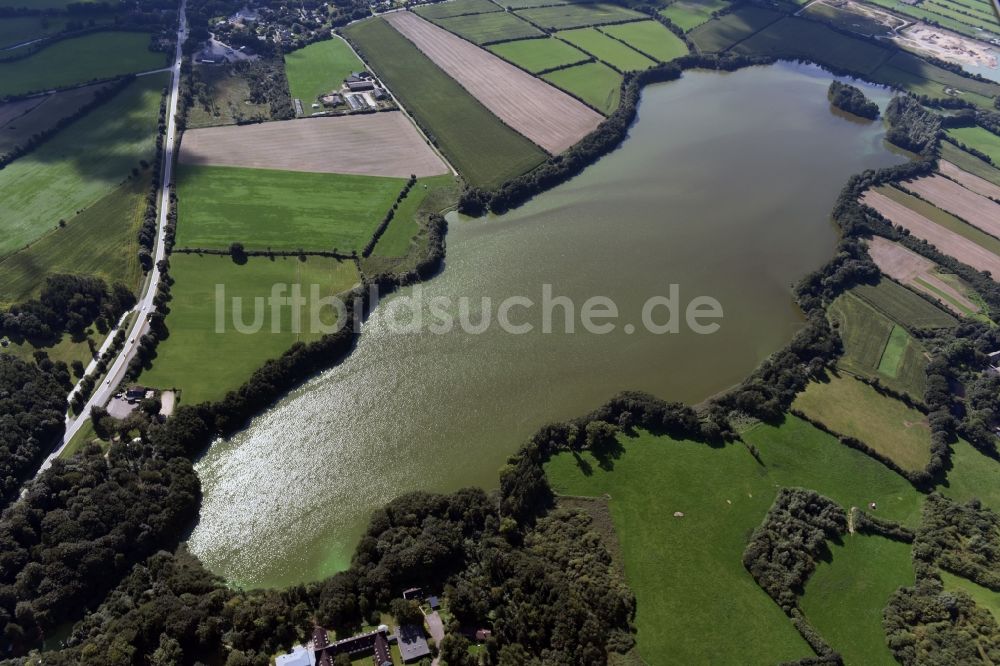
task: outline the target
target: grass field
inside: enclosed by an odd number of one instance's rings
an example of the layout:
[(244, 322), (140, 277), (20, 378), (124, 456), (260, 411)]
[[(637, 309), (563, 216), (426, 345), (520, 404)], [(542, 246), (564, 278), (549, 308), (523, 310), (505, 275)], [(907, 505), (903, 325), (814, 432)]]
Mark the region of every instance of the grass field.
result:
[(431, 20), (466, 14), (501, 12), (502, 8), (489, 0), (448, 0), (450, 1), (416, 7), (414, 11), (421, 16)]
[(606, 115), (610, 114), (619, 104), (621, 92), (622, 75), (602, 63), (594, 62), (576, 66), (543, 75), (545, 80), (583, 100)]
[(405, 184), (405, 180), (396, 178), (222, 167), (184, 165), (177, 178), (178, 206), (177, 247), (228, 249), (232, 242), (242, 242), (247, 249), (314, 250), (359, 250), (363, 248)]
[(877, 191), (923, 216), (935, 223), (969, 240), (990, 252), (1000, 256), (1000, 239), (993, 237), (920, 199), (893, 187), (887, 186), (881, 186)]
[(532, 73), (536, 73), (556, 67), (587, 61), (590, 57), (584, 53), (560, 40), (551, 39), (530, 39), (506, 42), (490, 46), (489, 51)]
[(735, 52), (780, 57), (798, 57), (812, 59), (820, 63), (859, 72), (871, 72), (889, 57), (890, 51), (879, 46), (841, 34), (822, 24), (804, 19), (789, 17), (777, 22), (745, 40), (734, 48)]
[(942, 570), (939, 571), (945, 591), (962, 591), (969, 595), (979, 607), (989, 611), (1000, 624), (1000, 594), (957, 575)]
[(959, 439), (952, 445), (951, 468), (947, 473), (947, 480), (937, 489), (944, 495), (961, 503), (977, 498), (985, 505), (996, 511), (1000, 511), (1000, 462), (985, 455), (964, 440)]
[(978, 104), (990, 105), (993, 97), (1000, 93), (1000, 84), (986, 81), (973, 80), (927, 62), (912, 54), (900, 51), (896, 53), (873, 73), (873, 79), (877, 81), (934, 97), (948, 97), (944, 91), (946, 87), (964, 91), (962, 97)]
[(890, 597), (898, 587), (912, 585), (914, 581), (909, 545), (881, 537), (847, 534), (842, 544), (831, 543), (832, 561), (820, 562), (806, 585), (800, 604), (808, 619), (835, 651), (841, 653), (846, 664), (884, 665), (892, 666), (897, 663), (887, 645), (882, 625), (882, 613)]
[(529, 23), (509, 12), (474, 14), (434, 20), (436, 24), (474, 43), (482, 45), (502, 41), (514, 40), (532, 37), (540, 37), (544, 34)]
[(97, 79), (110, 78), (130, 73), (166, 67), (167, 57), (164, 53), (149, 51), (148, 46), (150, 38), (148, 33), (108, 31), (88, 34), (83, 36), (58, 41), (27, 58), (7, 63), (0, 63), (0, 97), (69, 86)]
[(967, 172), (1000, 186), (1000, 170), (971, 154), (960, 149), (947, 141), (941, 141), (940, 146), (941, 157)]
[(36, 16), (4, 17), (0, 24), (0, 48), (6, 48), (24, 42), (59, 33), (65, 29), (67, 18), (58, 16)]
[(751, 6), (745, 6), (717, 19), (708, 22), (691, 31), (689, 37), (699, 50), (706, 52), (718, 52), (723, 51), (781, 18), (783, 15), (777, 12)]
[(954, 139), (965, 145), (978, 150), (986, 154), (990, 157), (994, 164), (1000, 164), (1000, 136), (992, 133), (987, 130), (977, 126), (978, 127), (970, 127), (954, 128), (946, 130), (947, 134)]
[(728, 0), (677, 0), (658, 12), (686, 32), (710, 20), (714, 12), (719, 11), (729, 6)]
[(892, 320), (912, 330), (923, 328), (946, 328), (956, 324), (957, 320), (947, 312), (891, 280), (884, 278), (876, 286), (860, 285), (853, 290), (857, 296)]
[(98, 85), (75, 88), (45, 96), (38, 104), (28, 102), (27, 113), (12, 113), (9, 121), (0, 123), (0, 154), (5, 154), (18, 145), (22, 145), (34, 135), (51, 129), (62, 119), (70, 116), (82, 106), (92, 101), (97, 91), (104, 87), (104, 83)]
[(832, 375), (828, 381), (811, 383), (796, 398), (792, 406), (840, 434), (856, 438), (908, 470), (919, 470), (924, 468), (930, 460), (930, 431), (924, 415), (901, 402), (878, 393), (875, 389), (848, 375)]
[(350, 48), (340, 37), (317, 42), (285, 55), (286, 72), (291, 97), (301, 100), (305, 109), (309, 109), (310, 104), (316, 101), (320, 95), (338, 89), (345, 78), (353, 72), (364, 69), (363, 65)]
[(400, 204), (395, 213), (393, 219), (375, 246), (374, 254), (385, 257), (401, 257), (406, 255), (412, 246), (412, 240), (420, 228), (417, 221), (417, 215), (423, 204), (427, 199), (429, 193), (440, 188), (452, 188), (455, 182), (453, 177), (447, 175), (428, 178), (419, 179), (407, 196)]
[(10, 164), (0, 172), (0, 257), (22, 248), (57, 227), (60, 218), (70, 223), (77, 212), (93, 204), (124, 181), (130, 170), (143, 159), (152, 159), (154, 152), (158, 109), (167, 73), (139, 78), (114, 98), (77, 121), (36, 150)]
[(898, 377), (904, 360), (905, 352), (911, 340), (911, 338), (904, 328), (898, 325), (893, 325), (878, 365), (878, 371), (883, 374), (894, 379)]
[(498, 0), (498, 4), (509, 9), (515, 10), (532, 7), (572, 4), (573, 0)]
[(560, 30), (619, 22), (634, 19), (639, 20), (647, 17), (642, 13), (616, 5), (602, 2), (572, 4), (524, 9), (516, 13), (533, 23), (549, 30)]
[(682, 40), (660, 23), (655, 21), (642, 21), (602, 27), (601, 31), (625, 42), (637, 50), (661, 62), (668, 61), (688, 53), (688, 48)]
[[(282, 308), (278, 333), (273, 333), (270, 309), (261, 304), (262, 328), (259, 332), (244, 334), (234, 328), (233, 297), (242, 297), (242, 321), (249, 326), (254, 320), (254, 299), (267, 299), (274, 284), (302, 284), (303, 295), (308, 298), (311, 284), (319, 284), (324, 297), (349, 289), (358, 279), (356, 268), (352, 262), (310, 256), (305, 262), (293, 257), (263, 258), (252, 256), (245, 265), (237, 265), (228, 257), (175, 254), (171, 258), (171, 275), (173, 279), (171, 311), (166, 320), (170, 336), (159, 344), (152, 368), (141, 375), (140, 382), (161, 389), (176, 388), (181, 390), (180, 400), (187, 405), (218, 399), (247, 380), (266, 360), (280, 356), (294, 342), (318, 339), (321, 333), (313, 331), (308, 306), (303, 313), (300, 334), (292, 331), (290, 308)], [(225, 285), (225, 333), (216, 332), (216, 285)], [(330, 308), (325, 308), (323, 320), (327, 325), (335, 321)]]
[(494, 186), (534, 168), (546, 159), (545, 152), (505, 125), (381, 18), (352, 24), (344, 32), (364, 50), (364, 57), (416, 118), (455, 167), (473, 186)]
[(137, 233), (142, 222), (150, 179), (147, 171), (143, 176), (133, 179), (117, 188), (78, 215), (64, 228), (56, 230), (38, 240), (27, 248), (0, 259), (0, 305), (7, 305), (37, 296), (46, 277), (56, 273), (74, 273), (96, 275), (109, 284), (119, 280), (137, 292), (142, 273), (137, 257), (138, 249)]
[(557, 37), (566, 41), (595, 56), (602, 61), (621, 71), (638, 70), (646, 69), (653, 66), (655, 62), (619, 41), (608, 36), (594, 28), (582, 28), (578, 29), (563, 31), (556, 33)]

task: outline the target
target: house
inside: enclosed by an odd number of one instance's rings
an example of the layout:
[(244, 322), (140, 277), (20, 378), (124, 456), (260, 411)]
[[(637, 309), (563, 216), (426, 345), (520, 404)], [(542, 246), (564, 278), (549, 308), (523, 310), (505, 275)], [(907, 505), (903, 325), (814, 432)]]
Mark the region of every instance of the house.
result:
[(379, 633), (376, 637), (374, 647), (374, 658), (375, 666), (393, 666), (393, 664), (388, 639), (384, 633)]
[(145, 387), (137, 385), (133, 385), (127, 389), (126, 394), (126, 400), (141, 400), (145, 398), (147, 389)]
[(431, 654), (428, 644), (424, 635), (423, 628), (416, 625), (404, 625), (397, 628), (396, 632), (397, 642), (403, 662), (408, 663), (416, 662)]
[(277, 656), (275, 660), (275, 666), (315, 666), (315, 656), (313, 651), (303, 646), (299, 645), (294, 647), (291, 653)]
[(440, 608), (440, 604), (439, 600), (437, 596), (430, 596), (426, 599), (428, 604), (432, 610), (437, 610)]
[(413, 587), (403, 591), (402, 596), (404, 600), (418, 599), (423, 597), (423, 592), (422, 588), (418, 587)]
[(329, 106), (339, 106), (344, 104), (344, 98), (340, 94), (334, 93), (330, 93), (332, 94), (325, 95), (321, 98), (322, 104)]
[(487, 639), (491, 638), (492, 634), (491, 630), (487, 629), (478, 629), (475, 633), (475, 638), (476, 642), (481, 643), (485, 642)]

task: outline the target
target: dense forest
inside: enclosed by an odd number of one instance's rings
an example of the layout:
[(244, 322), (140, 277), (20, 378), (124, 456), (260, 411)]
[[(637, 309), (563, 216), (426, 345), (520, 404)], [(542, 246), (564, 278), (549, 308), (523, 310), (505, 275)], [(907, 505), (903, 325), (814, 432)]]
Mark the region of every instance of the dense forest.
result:
[(873, 120), (879, 116), (879, 110), (878, 105), (869, 100), (859, 88), (833, 80), (830, 85), (828, 91), (828, 100), (837, 108), (857, 116)]

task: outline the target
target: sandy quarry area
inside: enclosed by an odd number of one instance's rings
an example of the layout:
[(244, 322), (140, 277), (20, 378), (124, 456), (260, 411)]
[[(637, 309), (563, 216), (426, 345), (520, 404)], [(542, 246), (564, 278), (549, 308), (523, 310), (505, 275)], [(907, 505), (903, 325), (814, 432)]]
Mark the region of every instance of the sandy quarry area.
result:
[(981, 195), (976, 193), (945, 177), (936, 174), (901, 183), (902, 187), (941, 209), (951, 213), (972, 225), (993, 236), (1000, 237), (1000, 205)]
[(595, 129), (604, 118), (598, 113), (565, 93), (492, 54), (408, 11), (388, 13), (384, 17), (393, 27), (414, 44), (436, 64), (506, 124), (552, 154), (561, 153)]
[(990, 272), (994, 279), (1000, 281), (1000, 257), (965, 238), (941, 226), (881, 194), (873, 191), (868, 191), (861, 198), (862, 203), (872, 207), (894, 224), (904, 227), (915, 237), (923, 239), (936, 247), (941, 251), (978, 270)]
[[(940, 277), (935, 263), (895, 242), (876, 236), (869, 243), (869, 252), (873, 260), (883, 273), (903, 284), (909, 286), (930, 296), (957, 314), (964, 315), (969, 311), (978, 312), (981, 308), (970, 300), (958, 289)], [(941, 293), (947, 294), (954, 302), (943, 299)], [(964, 306), (965, 310), (957, 306), (955, 302)]]
[(943, 159), (938, 161), (938, 169), (941, 174), (959, 183), (968, 189), (979, 194), (990, 198), (994, 200), (1000, 201), (1000, 186), (977, 176), (969, 173), (960, 169), (955, 165)]
[(414, 174), (419, 177), (445, 174), (450, 171), (402, 112), (389, 112), (333, 117), (318, 117), (248, 125), (215, 127), (190, 130), (184, 133), (179, 159), (182, 164), (246, 167), (309, 172), (404, 177)]
[(998, 59), (989, 45), (937, 27), (919, 22), (897, 34), (894, 40), (902, 47), (939, 58), (952, 63), (998, 68)]

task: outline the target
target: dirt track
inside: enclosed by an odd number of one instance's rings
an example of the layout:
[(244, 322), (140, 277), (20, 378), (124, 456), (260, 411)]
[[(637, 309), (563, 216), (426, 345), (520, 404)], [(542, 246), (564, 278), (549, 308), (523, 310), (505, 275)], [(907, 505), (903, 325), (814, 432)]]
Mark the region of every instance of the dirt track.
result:
[(437, 65), (506, 124), (552, 154), (561, 153), (596, 128), (604, 117), (572, 97), (486, 51), (421, 18), (412, 12), (400, 11), (383, 16), (396, 30), (413, 43)]
[(901, 183), (903, 187), (938, 207), (959, 217), (970, 224), (993, 236), (1000, 237), (1000, 205), (942, 176), (936, 174)]
[[(869, 243), (869, 254), (882, 272), (900, 282), (926, 294), (957, 314), (965, 315), (967, 311), (978, 312), (980, 308), (965, 296), (962, 292), (940, 278), (936, 272), (937, 264), (898, 244), (876, 235)], [(934, 289), (947, 295), (968, 309), (964, 311), (953, 303), (943, 299)]]
[(189, 130), (184, 135), (179, 158), (182, 164), (248, 167), (310, 172), (406, 177), (412, 174), (422, 177), (449, 173), (446, 166), (401, 112), (382, 112), (348, 116), (311, 118), (238, 126), (217, 127)]
[(959, 235), (948, 230), (877, 192), (868, 191), (861, 198), (862, 203), (872, 207), (894, 224), (906, 228), (914, 237), (926, 240), (941, 251), (978, 270), (990, 272), (994, 279), (1000, 281), (1000, 257)]
[(948, 161), (941, 159), (938, 163), (940, 173), (959, 183), (968, 189), (979, 194), (996, 200), (1000, 200), (1000, 187), (993, 183), (977, 176), (964, 171)]

